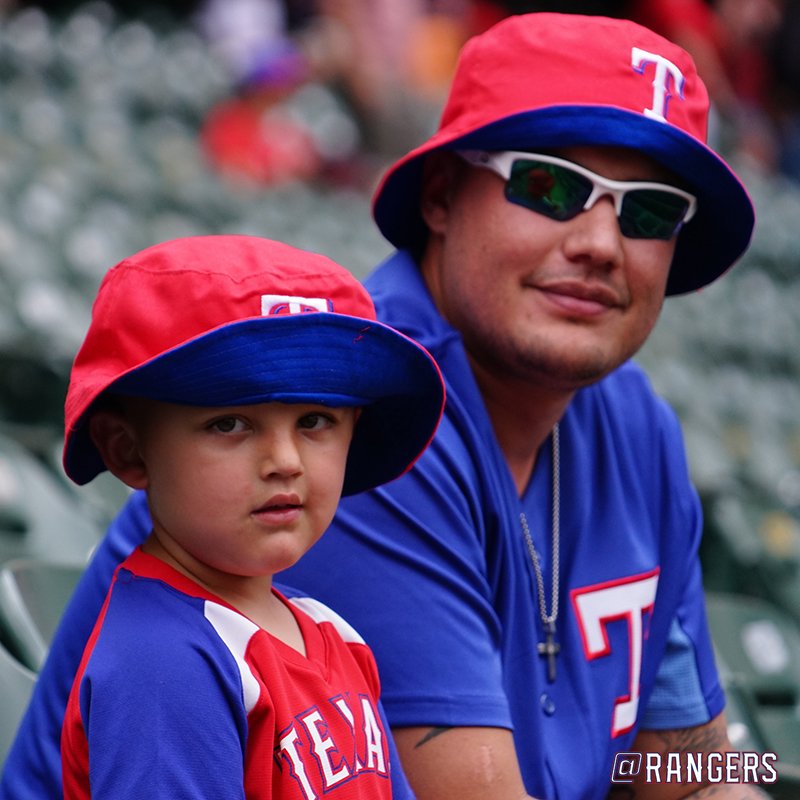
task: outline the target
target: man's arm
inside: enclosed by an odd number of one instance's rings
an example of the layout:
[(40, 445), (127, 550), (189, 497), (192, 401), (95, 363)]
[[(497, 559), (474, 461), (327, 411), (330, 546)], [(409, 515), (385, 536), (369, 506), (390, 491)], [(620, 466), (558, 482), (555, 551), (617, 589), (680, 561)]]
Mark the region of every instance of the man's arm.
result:
[(418, 800), (533, 800), (524, 787), (511, 731), (500, 728), (474, 727), (410, 727), (397, 728), (393, 731), (403, 768)]
[[(471, 727), (411, 727), (394, 729), (394, 735), (402, 764), (418, 800), (533, 800), (524, 788), (511, 732), (507, 729)], [(613, 787), (607, 800), (768, 800), (768, 795), (756, 786), (744, 784), (711, 784), (644, 783), (645, 773), (638, 782)], [(665, 760), (668, 753), (720, 753), (732, 750), (727, 734), (724, 713), (705, 725), (680, 730), (642, 731), (636, 737), (632, 750), (639, 753), (656, 752)]]
[[(770, 797), (755, 785), (740, 783), (711, 783), (709, 770), (702, 771), (706, 778), (705, 783), (666, 783), (646, 782), (648, 773), (642, 770), (632, 783), (613, 786), (607, 800), (707, 800), (758, 800)], [(728, 738), (725, 716), (723, 712), (705, 725), (683, 729), (667, 730), (643, 730), (638, 733), (631, 749), (637, 753), (658, 753), (661, 757), (661, 763), (666, 764), (669, 754), (705, 754), (731, 752), (732, 747)]]

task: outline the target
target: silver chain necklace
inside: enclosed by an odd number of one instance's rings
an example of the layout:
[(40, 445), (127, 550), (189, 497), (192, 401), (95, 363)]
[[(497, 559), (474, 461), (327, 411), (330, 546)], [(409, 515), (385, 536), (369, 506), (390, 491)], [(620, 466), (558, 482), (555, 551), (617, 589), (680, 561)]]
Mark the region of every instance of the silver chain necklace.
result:
[(537, 648), (539, 655), (547, 659), (547, 674), (548, 682), (553, 683), (556, 677), (556, 657), (560, 651), (560, 646), (556, 640), (556, 623), (559, 611), (559, 555), (560, 533), (560, 450), (559, 427), (557, 423), (552, 430), (552, 520), (551, 526), (552, 542), (552, 575), (550, 612), (547, 611), (543, 576), (539, 556), (535, 548), (525, 513), (520, 512), (520, 522), (534, 570), (536, 580), (539, 614), (545, 631), (545, 641), (538, 643)]

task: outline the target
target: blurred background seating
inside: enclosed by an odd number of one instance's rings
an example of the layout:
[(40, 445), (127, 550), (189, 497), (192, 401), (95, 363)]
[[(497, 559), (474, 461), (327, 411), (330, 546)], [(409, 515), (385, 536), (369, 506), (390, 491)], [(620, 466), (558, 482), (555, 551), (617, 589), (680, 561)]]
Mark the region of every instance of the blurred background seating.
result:
[(23, 715), (35, 682), (35, 673), (22, 665), (0, 643), (0, 710), (0, 764), (2, 764), (13, 741), (16, 729)]
[(0, 628), (4, 637), (9, 643), (9, 649), (22, 664), (36, 673), (41, 669), (64, 607), (72, 593), (83, 569), (83, 562), (62, 562), (41, 558), (22, 558), (5, 562), (0, 568)]

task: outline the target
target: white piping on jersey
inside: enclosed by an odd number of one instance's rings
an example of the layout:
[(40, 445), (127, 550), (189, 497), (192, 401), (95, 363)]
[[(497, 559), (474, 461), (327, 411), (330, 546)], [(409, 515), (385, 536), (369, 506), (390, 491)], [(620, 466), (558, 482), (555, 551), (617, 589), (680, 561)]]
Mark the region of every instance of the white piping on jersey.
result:
[(253, 709), (260, 695), (259, 685), (250, 668), (243, 658), (251, 637), (260, 629), (257, 625), (239, 613), (209, 600), (204, 602), (204, 614), (229, 650), (237, 665), (241, 679), (245, 709), (248, 714)]
[(354, 628), (340, 616), (326, 605), (311, 597), (289, 597), (288, 601), (308, 615), (315, 623), (327, 622), (333, 625), (343, 640), (347, 643), (365, 644), (364, 640)]

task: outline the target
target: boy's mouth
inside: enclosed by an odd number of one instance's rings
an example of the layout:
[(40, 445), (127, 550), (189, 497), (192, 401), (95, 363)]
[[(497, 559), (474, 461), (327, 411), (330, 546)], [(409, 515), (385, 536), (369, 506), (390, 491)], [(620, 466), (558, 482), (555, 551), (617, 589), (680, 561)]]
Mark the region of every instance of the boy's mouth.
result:
[(299, 497), (293, 494), (280, 494), (272, 497), (263, 504), (254, 510), (253, 514), (261, 517), (292, 518), (298, 514), (303, 507), (303, 505)]

